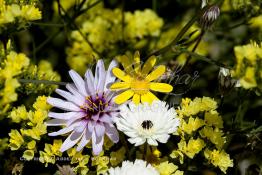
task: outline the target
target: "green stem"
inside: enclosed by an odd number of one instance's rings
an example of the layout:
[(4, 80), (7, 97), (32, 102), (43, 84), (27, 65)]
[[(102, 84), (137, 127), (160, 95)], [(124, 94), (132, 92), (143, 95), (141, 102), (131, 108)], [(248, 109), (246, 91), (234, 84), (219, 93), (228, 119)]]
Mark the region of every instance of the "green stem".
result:
[(215, 65), (219, 67), (223, 67), (228, 69), (232, 69), (233, 68), (227, 65), (224, 65), (224, 64), (212, 59), (206, 57), (193, 52), (191, 52), (185, 49), (179, 49), (178, 51), (174, 51), (174, 52), (178, 52), (185, 53), (200, 60), (204, 61), (211, 64)]
[(59, 82), (55, 81), (43, 80), (38, 80), (24, 79), (19, 79), (17, 80), (21, 83), (27, 84), (31, 83), (35, 84), (39, 84), (54, 85), (60, 85), (64, 86), (69, 83), (65, 82)]

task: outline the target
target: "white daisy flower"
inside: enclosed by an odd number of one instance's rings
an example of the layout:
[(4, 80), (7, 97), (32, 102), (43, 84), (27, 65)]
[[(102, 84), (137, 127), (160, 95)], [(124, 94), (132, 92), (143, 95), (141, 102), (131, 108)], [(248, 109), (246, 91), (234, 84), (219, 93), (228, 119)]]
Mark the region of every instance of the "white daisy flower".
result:
[(135, 160), (135, 162), (134, 163), (129, 161), (125, 161), (122, 163), (122, 167), (110, 168), (109, 171), (109, 175), (159, 175), (159, 173), (156, 169), (146, 162), (142, 160)]
[(128, 141), (136, 146), (141, 145), (146, 142), (151, 145), (157, 146), (159, 141), (161, 143), (166, 143), (171, 135), (168, 134), (174, 133), (177, 129), (180, 123), (179, 119), (177, 118), (177, 114), (174, 108), (171, 108), (164, 102), (156, 100), (150, 105), (146, 103), (137, 105), (133, 103), (121, 105), (120, 117), (115, 119), (116, 124), (118, 129), (123, 132), (130, 137)]

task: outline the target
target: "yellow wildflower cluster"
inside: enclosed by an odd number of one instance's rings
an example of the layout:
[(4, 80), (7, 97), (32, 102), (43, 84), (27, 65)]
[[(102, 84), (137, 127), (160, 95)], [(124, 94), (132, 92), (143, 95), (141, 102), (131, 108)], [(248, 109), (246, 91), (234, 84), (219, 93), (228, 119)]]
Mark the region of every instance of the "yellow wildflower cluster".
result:
[(95, 156), (91, 158), (92, 160), (92, 166), (96, 166), (96, 169), (97, 175), (101, 174), (105, 174), (108, 170), (109, 168), (110, 158), (107, 156), (105, 156), (103, 151), (97, 156)]
[(156, 13), (150, 9), (146, 9), (143, 11), (138, 10), (133, 13), (129, 12), (126, 12), (125, 17), (125, 22), (126, 24), (124, 33), (126, 38), (132, 40), (136, 38), (142, 38), (146, 36), (159, 36), (160, 34), (160, 30), (164, 23), (162, 18), (158, 17)]
[(17, 53), (12, 51), (6, 56), (6, 58), (0, 68), (0, 107), (5, 110), (0, 112), (1, 113), (5, 113), (9, 107), (9, 103), (13, 102), (17, 100), (17, 93), (14, 91), (21, 85), (15, 77), (21, 74), (28, 66), (30, 61), (29, 58), (27, 58), (25, 54), (21, 53)]
[(246, 45), (240, 46), (235, 46), (234, 49), (236, 60), (236, 64), (235, 68), (232, 73), (234, 77), (239, 78), (240, 83), (243, 88), (247, 89), (254, 88), (258, 87), (256, 88), (262, 89), (262, 43), (258, 44), (254, 42), (251, 41), (251, 43)]
[[(178, 144), (178, 148), (172, 152), (170, 156), (173, 158), (179, 158), (181, 164), (184, 162), (184, 155), (191, 159), (193, 159), (195, 155), (200, 153), (205, 148), (206, 150), (210, 148), (212, 149), (216, 148), (220, 152), (224, 152), (223, 147), (226, 141), (226, 139), (222, 130), (223, 126), (223, 121), (221, 117), (217, 111), (217, 102), (209, 97), (204, 97), (202, 98), (196, 98), (192, 100), (188, 98), (182, 99), (180, 107), (177, 111), (178, 115), (181, 120), (181, 124), (177, 134), (181, 135), (181, 139)], [(234, 163), (230, 164), (222, 165), (218, 163), (213, 163), (214, 161), (212, 156), (206, 156), (205, 154), (205, 158), (214, 165), (219, 167), (224, 173), (227, 168), (232, 166)], [(232, 162), (228, 156), (227, 158)]]
[(36, 20), (41, 19), (42, 15), (40, 10), (37, 7), (36, 8), (34, 3), (25, 4), (25, 1), (20, 0), (12, 3), (6, 0), (0, 0), (0, 33), (4, 30), (6, 30), (8, 25), (5, 25), (11, 23), (15, 24), (19, 26), (18, 29), (21, 28), (25, 27), (25, 26), (27, 22)]
[(77, 173), (78, 174), (82, 175), (86, 175), (88, 173), (89, 169), (87, 166), (88, 162), (89, 162), (90, 156), (88, 155), (83, 155), (82, 152), (83, 151), (77, 152), (75, 148), (72, 148), (67, 151), (67, 153), (68, 155), (71, 160), (70, 164), (77, 164), (76, 168), (75, 166), (73, 170), (73, 171)]
[(43, 121), (47, 118), (47, 114), (48, 110), (52, 107), (46, 102), (47, 97), (43, 96), (39, 96), (36, 100), (32, 107), (35, 109), (28, 111), (26, 110), (25, 106), (21, 106), (13, 109), (8, 117), (14, 122), (19, 123), (23, 122), (25, 127), (21, 128), (20, 131), (16, 130), (12, 130), (9, 134), (10, 137), (9, 142), (9, 146), (11, 150), (18, 150), (23, 144), (27, 145), (27, 149), (24, 153), (23, 157), (28, 160), (32, 159), (36, 150), (35, 148), (36, 142), (40, 140), (42, 135), (46, 133), (46, 126)]
[(224, 150), (218, 151), (220, 150), (215, 150), (211, 151), (207, 149), (204, 152), (204, 154), (207, 160), (208, 159), (215, 167), (219, 167), (220, 168), (222, 172), (226, 174), (226, 171), (228, 167), (233, 167), (233, 160), (230, 159), (229, 154), (227, 154)]
[(128, 12), (124, 12), (124, 22), (122, 22), (122, 15), (120, 9), (116, 9), (112, 10), (101, 7), (91, 13), (86, 15), (87, 20), (81, 18), (82, 24), (80, 31), (72, 31), (71, 36), (72, 41), (71, 47), (67, 48), (66, 52), (67, 54), (67, 62), (70, 67), (78, 71), (79, 73), (84, 74), (87, 65), (93, 62), (98, 57), (97, 54), (103, 54), (107, 57), (111, 57), (117, 55), (116, 51), (119, 46), (120, 48), (119, 42), (125, 42), (129, 44), (134, 44), (146, 37), (154, 37), (159, 36), (161, 29), (163, 25), (163, 20), (153, 11), (149, 9), (145, 9), (144, 11), (135, 11), (134, 13)]
[(45, 146), (44, 151), (39, 151), (40, 157), (39, 156), (39, 160), (41, 163), (45, 163), (46, 168), (48, 165), (48, 163), (55, 164), (56, 160), (56, 156), (59, 157), (63, 156), (62, 155), (62, 151), (61, 153), (59, 150), (62, 144), (62, 140), (56, 140), (56, 138), (53, 142), (53, 146), (52, 144), (45, 144)]
[[(60, 81), (61, 79), (60, 75), (56, 72), (54, 71), (51, 63), (45, 60), (41, 60), (38, 65), (30, 65), (23, 77), (23, 78), (33, 80), (43, 80), (56, 81)], [(56, 85), (50, 85), (42, 83), (43, 84), (37, 84), (29, 83), (24, 86), (26, 92), (44, 92), (49, 93), (54, 91), (58, 86)]]
[(173, 164), (174, 163), (170, 163), (167, 161), (163, 161), (165, 162), (162, 162), (156, 166), (155, 167), (160, 174), (161, 175), (182, 175), (185, 173), (182, 171), (178, 170), (178, 166)]

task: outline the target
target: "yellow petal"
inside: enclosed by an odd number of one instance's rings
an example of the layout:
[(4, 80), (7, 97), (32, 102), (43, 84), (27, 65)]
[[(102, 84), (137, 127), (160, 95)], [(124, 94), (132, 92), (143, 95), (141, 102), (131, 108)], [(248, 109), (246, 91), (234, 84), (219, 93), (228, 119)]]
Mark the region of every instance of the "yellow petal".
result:
[(144, 65), (142, 71), (142, 75), (146, 75), (151, 71), (154, 66), (156, 62), (156, 57), (154, 56), (152, 56), (148, 59), (147, 60)]
[(121, 104), (125, 102), (134, 95), (134, 92), (132, 90), (128, 90), (120, 94), (114, 99), (115, 103), (120, 104)]
[(152, 81), (158, 78), (163, 74), (164, 74), (165, 70), (166, 69), (164, 65), (161, 65), (159, 66), (149, 74), (146, 78), (148, 81)]
[(140, 60), (140, 55), (138, 51), (136, 51), (134, 55), (134, 68), (136, 73), (140, 73), (141, 71), (141, 66), (140, 63), (141, 65)]
[(141, 96), (141, 102), (145, 103), (146, 102), (151, 104), (154, 100), (158, 100), (158, 99), (153, 93), (149, 92)]
[(138, 94), (134, 94), (133, 98), (133, 102), (136, 104), (139, 104), (140, 102), (140, 95)]
[(164, 83), (156, 83), (152, 82), (154, 83), (150, 83), (150, 89), (154, 91), (163, 92), (170, 92), (174, 89), (173, 88), (171, 85)]
[(112, 84), (110, 88), (112, 90), (120, 90), (130, 88), (130, 83), (124, 82), (117, 82), (113, 84)]
[(118, 78), (123, 81), (128, 82), (131, 80), (131, 77), (120, 69), (118, 68), (113, 68), (112, 73)]
[(125, 70), (128, 74), (132, 75), (134, 71), (133, 70), (132, 65), (132, 61), (125, 55), (123, 55), (119, 57), (119, 62), (121, 63)]

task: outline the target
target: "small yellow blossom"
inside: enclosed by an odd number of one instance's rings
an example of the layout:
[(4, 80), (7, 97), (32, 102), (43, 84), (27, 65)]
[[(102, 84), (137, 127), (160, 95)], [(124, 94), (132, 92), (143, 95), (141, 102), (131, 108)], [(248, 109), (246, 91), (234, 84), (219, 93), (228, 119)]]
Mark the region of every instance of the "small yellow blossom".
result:
[(182, 120), (183, 121), (181, 127), (180, 128), (182, 131), (187, 133), (188, 134), (193, 134), (191, 133), (197, 130), (205, 124), (203, 120), (198, 118), (197, 116), (196, 118), (190, 117), (188, 121), (189, 122), (184, 122), (186, 121)]
[(11, 132), (9, 134), (10, 137), (9, 142), (10, 142), (9, 146), (11, 149), (12, 150), (18, 150), (24, 142), (24, 140), (22, 136), (19, 132), (18, 130), (11, 130)]
[[(137, 104), (141, 102), (145, 102), (152, 103), (153, 101), (159, 99), (150, 91), (166, 92), (170, 92), (174, 89), (171, 85), (164, 83), (151, 82), (160, 77), (165, 71), (165, 66), (161, 65), (156, 68), (152, 70), (156, 62), (156, 57), (152, 56), (146, 61), (142, 68), (141, 67), (140, 57), (139, 52), (136, 52), (132, 61), (126, 56), (120, 57), (120, 61), (123, 66), (125, 70), (125, 72), (118, 68), (114, 68), (112, 71), (115, 76), (123, 81), (117, 82), (111, 85), (111, 90), (115, 91), (122, 90), (126, 90), (123, 92), (114, 99), (117, 104), (121, 104), (123, 103), (132, 97), (134, 103)], [(131, 66), (134, 65), (134, 69), (133, 66)]]
[(23, 120), (26, 120), (27, 118), (27, 111), (25, 107), (26, 106), (21, 105), (23, 106), (20, 106), (16, 108), (13, 109), (8, 117), (12, 119), (13, 122), (18, 123)]
[(27, 144), (27, 148), (30, 150), (33, 150), (34, 149), (36, 145), (36, 141), (33, 140)]
[(233, 160), (231, 160), (228, 154), (224, 152), (224, 150), (221, 151), (217, 150), (209, 151), (211, 150), (206, 149), (204, 152), (205, 158), (211, 162), (215, 167), (219, 167), (220, 168), (222, 172), (226, 174), (226, 170), (227, 172), (228, 167), (233, 167)]
[(240, 46), (236, 46), (234, 47), (234, 51), (236, 59), (236, 64), (234, 70), (232, 71), (232, 75), (236, 78), (238, 78), (240, 83), (243, 88), (247, 89), (256, 88), (254, 87), (262, 88), (261, 82), (262, 76), (261, 64), (260, 64), (262, 57), (262, 43), (258, 44), (255, 42), (251, 41), (251, 43), (246, 45)]
[(224, 134), (222, 131), (217, 128), (213, 129), (212, 127), (205, 126), (201, 131), (200, 129), (200, 134), (203, 138), (207, 138), (214, 144), (215, 144), (218, 149), (221, 149), (225, 143), (226, 142), (226, 138), (223, 136)]
[(34, 156), (34, 151), (32, 150), (28, 150), (24, 151), (24, 152), (22, 157), (26, 159), (27, 160), (32, 160)]
[(52, 106), (47, 103), (47, 97), (45, 96), (38, 96), (36, 100), (33, 105), (33, 106), (35, 110), (40, 109), (45, 110), (49, 110)]
[(177, 166), (172, 163), (167, 162), (169, 161), (165, 161), (161, 163), (160, 164), (155, 166), (155, 167), (160, 174), (161, 175), (183, 175), (183, 172), (182, 172), (178, 170), (178, 166)]
[(193, 157), (201, 151), (205, 146), (205, 142), (201, 139), (199, 138), (195, 139), (191, 138), (187, 144), (184, 140), (182, 140), (178, 143), (178, 147), (180, 151), (181, 151), (185, 154), (190, 158), (193, 159)]
[(214, 110), (210, 110), (212, 111), (205, 112), (204, 118), (206, 123), (208, 124), (206, 125), (213, 126), (219, 128), (223, 128), (223, 121), (221, 116), (219, 116), (218, 112)]
[(32, 5), (25, 5), (23, 6), (22, 7), (21, 12), (21, 16), (27, 20), (30, 21), (41, 19), (42, 17), (41, 11), (37, 8)]

